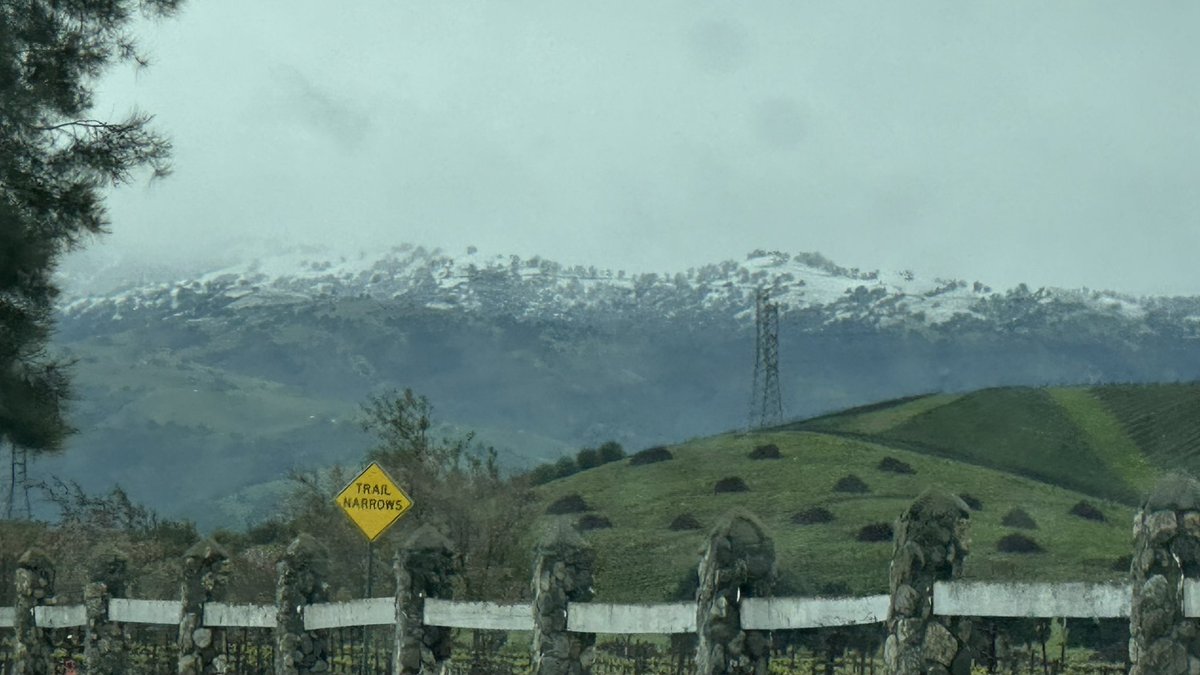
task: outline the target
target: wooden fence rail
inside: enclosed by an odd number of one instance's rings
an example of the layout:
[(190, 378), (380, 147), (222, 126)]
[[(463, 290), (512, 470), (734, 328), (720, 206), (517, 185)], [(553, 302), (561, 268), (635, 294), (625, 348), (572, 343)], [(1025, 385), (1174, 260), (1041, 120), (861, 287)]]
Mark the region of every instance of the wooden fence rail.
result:
[[(1130, 613), (1132, 590), (1129, 584), (984, 582), (960, 581), (934, 584), (933, 612), (940, 616), (1051, 618), (1128, 618)], [(887, 618), (889, 595), (824, 598), (803, 597), (744, 598), (740, 603), (742, 628), (749, 630), (789, 630), (858, 625), (882, 622)], [(692, 602), (639, 604), (569, 603), (566, 629), (571, 632), (609, 634), (679, 634), (696, 632), (696, 604)], [(427, 599), (423, 618), (426, 625), (479, 630), (533, 631), (531, 605)], [(396, 603), (392, 596), (308, 605), (302, 609), (306, 631), (396, 624)], [(122, 623), (178, 625), (181, 610), (179, 601), (111, 599), (108, 610), (110, 620)], [(211, 627), (274, 628), (276, 621), (276, 606), (209, 603), (204, 606), (203, 625)], [(84, 605), (38, 606), (34, 611), (36, 626), (49, 628), (79, 627), (86, 624)], [(1200, 618), (1200, 581), (1189, 579), (1184, 583), (1183, 610), (1185, 618)], [(0, 628), (12, 628), (15, 617), (14, 607), (0, 607)]]

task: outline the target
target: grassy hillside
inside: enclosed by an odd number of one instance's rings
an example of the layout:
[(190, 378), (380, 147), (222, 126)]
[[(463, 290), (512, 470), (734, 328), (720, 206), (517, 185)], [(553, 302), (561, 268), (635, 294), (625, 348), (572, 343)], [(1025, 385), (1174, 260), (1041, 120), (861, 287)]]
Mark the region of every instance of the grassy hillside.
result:
[[(707, 529), (731, 506), (743, 506), (762, 518), (775, 538), (784, 592), (808, 594), (833, 589), (859, 594), (886, 592), (891, 542), (857, 542), (858, 530), (872, 523), (891, 523), (920, 492), (931, 485), (968, 493), (982, 502), (982, 510), (972, 513), (973, 552), (968, 561), (968, 576), (974, 579), (1103, 580), (1121, 577), (1113, 562), (1129, 552), (1130, 507), (994, 469), (857, 439), (812, 432), (788, 430), (757, 434), (729, 434), (670, 447), (671, 460), (636, 467), (626, 460), (585, 471), (537, 488), (540, 506), (572, 493), (582, 495), (595, 515), (608, 518), (613, 526), (585, 533), (598, 552), (597, 598), (617, 602), (673, 599), (682, 580), (693, 573)], [(1021, 507), (1037, 522), (1038, 530), (1024, 531), (1046, 550), (1037, 554), (998, 553), (997, 540), (1016, 530), (1000, 525), (1004, 515), (1014, 507)], [(834, 514), (832, 523), (794, 525), (792, 515), (818, 505)], [(1067, 513), (1084, 498), (1099, 507), (1107, 521), (1097, 523)], [(833, 485), (847, 474), (858, 475), (871, 491), (860, 494), (836, 492)], [(714, 483), (731, 475), (743, 479), (750, 491), (714, 494)], [(676, 516), (693, 513), (702, 529), (672, 532), (667, 527)], [(887, 456), (909, 464), (915, 473), (906, 475), (881, 471), (877, 465)], [(777, 444), (782, 458), (754, 460), (747, 456), (757, 445)], [(579, 515), (543, 516), (540, 525), (556, 518), (577, 519)]]
[(1160, 471), (1176, 468), (1200, 469), (1200, 454), (1194, 451), (1200, 434), (1200, 385), (1146, 385), (1087, 388), (996, 388), (960, 395), (934, 395), (904, 399), (797, 423), (786, 428), (828, 432), (995, 468), (1127, 504), (1135, 504)]

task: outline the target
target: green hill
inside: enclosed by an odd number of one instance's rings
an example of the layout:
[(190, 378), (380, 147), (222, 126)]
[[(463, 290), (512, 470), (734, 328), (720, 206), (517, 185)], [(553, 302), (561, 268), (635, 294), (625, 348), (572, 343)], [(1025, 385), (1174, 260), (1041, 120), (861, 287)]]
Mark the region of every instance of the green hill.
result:
[[(1200, 387), (1193, 385), (1152, 385), (1136, 387), (1059, 388), (996, 388), (960, 395), (934, 395), (905, 399), (796, 423), (785, 428), (824, 432), (871, 441), (994, 468), (1131, 505), (1149, 488), (1159, 471), (1176, 468), (1200, 469), (1200, 453), (1192, 460), (1183, 446), (1192, 441), (1200, 406)], [(1188, 404), (1196, 408), (1188, 418)]]
[[(968, 561), (968, 575), (974, 579), (1069, 580), (1108, 580), (1122, 576), (1113, 563), (1128, 552), (1132, 508), (994, 469), (855, 439), (803, 431), (779, 431), (767, 433), (723, 435), (671, 447), (672, 460), (635, 467), (626, 460), (585, 471), (538, 488), (539, 504), (546, 505), (569, 494), (582, 494), (593, 515), (607, 518), (613, 526), (586, 532), (598, 553), (597, 597), (613, 603), (675, 599), (684, 577), (694, 574), (698, 551), (717, 516), (737, 504), (762, 517), (775, 539), (784, 592), (806, 594), (835, 589), (853, 594), (886, 593), (891, 542), (859, 542), (856, 537), (864, 525), (892, 522), (925, 487), (939, 486), (980, 499), (983, 510), (972, 513), (973, 552)], [(1001, 525), (1003, 516), (1015, 506), (1027, 511), (1039, 529), (1025, 532), (1046, 550), (1038, 554), (998, 553), (997, 541), (1015, 530)], [(814, 506), (824, 507), (834, 515), (830, 523), (794, 525), (792, 515)], [(1103, 511), (1106, 522), (1093, 522), (1069, 514), (1071, 507), (1087, 498)], [(859, 494), (834, 492), (834, 484), (850, 473), (869, 485), (870, 492)], [(714, 494), (714, 483), (731, 475), (743, 479), (750, 491)], [(756, 447), (768, 442), (779, 446), (781, 459), (753, 460), (747, 456)], [(910, 464), (914, 474), (887, 473), (876, 468), (885, 456)], [(702, 528), (688, 531), (671, 531), (668, 526), (676, 516), (692, 513)], [(553, 518), (578, 519), (578, 515), (541, 516), (542, 524)]]
[[(932, 394), (882, 402), (750, 434), (726, 434), (669, 447), (672, 460), (638, 466), (627, 460), (584, 471), (536, 489), (541, 509), (565, 495), (581, 494), (595, 517), (609, 520), (611, 527), (586, 531), (601, 564), (596, 590), (610, 601), (665, 600), (678, 596), (684, 578), (693, 573), (704, 535), (719, 515), (737, 504), (764, 519), (776, 541), (784, 592), (809, 594), (832, 590), (861, 594), (886, 591), (890, 543), (857, 541), (861, 528), (876, 523), (890, 524), (923, 489), (935, 485), (982, 501), (982, 510), (972, 513), (973, 549), (966, 568), (969, 578), (994, 580), (1097, 581), (1123, 578), (1126, 569), (1118, 560), (1131, 552), (1129, 525), (1136, 505), (1163, 471), (1181, 469), (1200, 472), (1200, 384), (1175, 384), (1076, 388), (996, 388), (964, 394)], [(999, 553), (998, 540), (1015, 531), (1033, 538), (1045, 551), (1033, 554)], [(1006, 513), (1020, 507), (1039, 525), (1036, 530), (1018, 530), (1001, 524)], [(829, 522), (797, 526), (792, 516), (812, 507), (824, 507), (834, 518)], [(834, 484), (851, 473), (867, 484), (869, 493), (835, 492)], [(1088, 501), (1103, 512), (1103, 523), (1069, 514), (1080, 501)], [(714, 484), (726, 477), (742, 478), (749, 491), (716, 494)], [(765, 443), (779, 446), (781, 459), (753, 460), (748, 453)], [(693, 515), (700, 528), (673, 532), (668, 524), (683, 514)], [(915, 473), (891, 473), (878, 468), (885, 456), (909, 465)], [(582, 514), (541, 516), (541, 525), (554, 518), (578, 520)]]

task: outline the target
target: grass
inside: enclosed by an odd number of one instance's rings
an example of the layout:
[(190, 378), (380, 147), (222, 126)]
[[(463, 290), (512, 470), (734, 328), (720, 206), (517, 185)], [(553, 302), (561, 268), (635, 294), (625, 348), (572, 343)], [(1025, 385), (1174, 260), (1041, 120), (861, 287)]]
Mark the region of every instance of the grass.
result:
[[(627, 461), (605, 465), (538, 487), (538, 499), (545, 504), (575, 491), (612, 520), (613, 528), (585, 533), (597, 552), (596, 600), (609, 602), (668, 601), (682, 578), (694, 572), (706, 533), (719, 516), (734, 505), (746, 508), (763, 519), (775, 540), (779, 569), (789, 593), (808, 594), (832, 582), (844, 582), (855, 595), (886, 592), (891, 544), (856, 542), (858, 531), (869, 523), (893, 522), (920, 492), (931, 485), (971, 493), (988, 504), (988, 510), (972, 514), (972, 552), (967, 565), (967, 578), (994, 580), (1101, 581), (1119, 578), (1111, 569), (1112, 560), (1129, 551), (1130, 506), (1100, 501), (1107, 523), (1087, 522), (1068, 514), (1070, 507), (1088, 495), (989, 468), (860, 440), (810, 432), (779, 431), (760, 434), (726, 434), (671, 447), (675, 461), (630, 468)], [(1017, 505), (1026, 509), (1051, 536), (1038, 541), (1047, 551), (1036, 556), (997, 553), (996, 543), (1012, 530), (999, 525), (1003, 513)], [(812, 506), (824, 506), (836, 516), (832, 523), (798, 526), (789, 522), (792, 514)], [(848, 472), (860, 475), (872, 485), (872, 493), (860, 495), (832, 492), (834, 483)], [(728, 475), (740, 475), (751, 488), (747, 493), (712, 494), (712, 483)], [(916, 476), (879, 472), (875, 466), (889, 454), (915, 467)], [(751, 460), (746, 454), (763, 443), (776, 443), (784, 458), (770, 463)], [(666, 527), (677, 514), (693, 512), (705, 530), (673, 532)], [(555, 516), (542, 516), (542, 526)]]

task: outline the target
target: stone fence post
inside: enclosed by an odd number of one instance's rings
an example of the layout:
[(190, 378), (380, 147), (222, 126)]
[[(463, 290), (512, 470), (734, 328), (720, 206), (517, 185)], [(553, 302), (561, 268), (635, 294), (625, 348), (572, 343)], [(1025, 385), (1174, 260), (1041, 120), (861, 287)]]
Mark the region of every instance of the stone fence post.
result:
[(1200, 577), (1200, 482), (1189, 476), (1174, 473), (1161, 479), (1134, 520), (1134, 549), (1131, 566), (1132, 596), (1129, 651), (1132, 675), (1181, 675), (1200, 672), (1200, 621), (1183, 617), (1183, 579)]
[(451, 628), (424, 625), (424, 607), (426, 598), (451, 599), (454, 577), (458, 570), (458, 560), (451, 542), (431, 525), (426, 524), (419, 528), (405, 543), (395, 560), (394, 567), (396, 578), (396, 602), (395, 663), (392, 672), (396, 675), (411, 675), (439, 673), (450, 658), (453, 640)]
[(534, 550), (533, 597), (532, 607), (534, 623), (534, 631), (532, 648), (533, 670), (536, 675), (584, 675), (590, 673), (594, 657), (595, 634), (571, 633), (567, 631), (568, 602), (589, 602), (594, 595), (593, 584), (595, 553), (591, 546), (572, 528), (565, 523), (560, 523), (539, 541)]
[(765, 597), (770, 594), (777, 576), (774, 544), (760, 520), (744, 509), (735, 509), (724, 515), (710, 533), (699, 564), (697, 598), (697, 625), (698, 641), (696, 657), (698, 675), (765, 675), (768, 671), (771, 641), (769, 632), (742, 630), (740, 615), (740, 601), (742, 597)]
[(328, 598), (328, 586), (324, 581), (328, 571), (328, 555), (325, 549), (314, 537), (306, 533), (298, 536), (289, 546), (277, 566), (275, 652), (274, 675), (294, 675), (331, 671), (330, 652), (327, 636), (321, 632), (304, 630), (302, 610), (305, 605), (326, 602)]
[(84, 588), (84, 603), (86, 614), (86, 621), (84, 637), (84, 661), (89, 675), (123, 675), (127, 670), (127, 650), (121, 625), (109, 621), (108, 614), (109, 599), (116, 597), (125, 597), (126, 588), (128, 557), (114, 548), (94, 553), (90, 574), (91, 581)]
[(223, 601), (227, 589), (229, 556), (223, 548), (212, 540), (201, 540), (185, 552), (182, 571), (181, 592), (182, 609), (178, 637), (178, 675), (207, 675), (224, 671), (223, 655), (218, 655), (217, 641), (214, 629), (203, 626), (203, 610), (206, 603)]
[(887, 622), (888, 635), (884, 650), (886, 672), (892, 675), (970, 675), (971, 652), (967, 645), (972, 634), (969, 617), (940, 618), (933, 615), (932, 597), (934, 582), (951, 580), (961, 577), (968, 548), (969, 507), (956, 496), (937, 491), (926, 491), (900, 516), (895, 529), (895, 540), (889, 576), (891, 597)]
[(49, 675), (52, 671), (50, 664), (52, 652), (46, 631), (35, 625), (34, 608), (45, 604), (54, 595), (55, 573), (53, 564), (45, 554), (35, 549), (29, 549), (18, 560), (15, 576), (16, 596), (15, 600), (14, 641), (12, 675)]

